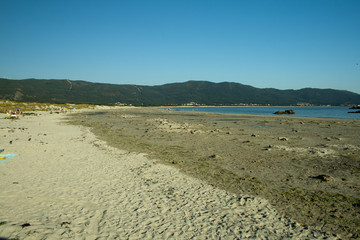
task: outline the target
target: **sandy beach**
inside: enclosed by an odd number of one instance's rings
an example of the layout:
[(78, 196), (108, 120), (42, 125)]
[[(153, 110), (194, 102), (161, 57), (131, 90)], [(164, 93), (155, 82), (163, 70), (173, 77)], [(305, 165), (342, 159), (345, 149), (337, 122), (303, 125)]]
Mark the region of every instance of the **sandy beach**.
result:
[[(51, 114), (47, 112), (38, 112), (36, 116), (26, 116), (16, 120), (0, 118), (0, 149), (5, 149), (1, 154), (19, 154), (0, 163), (0, 239), (345, 239), (358, 236), (345, 231), (334, 232), (338, 229), (316, 224), (309, 226), (304, 219), (299, 221), (275, 207), (272, 200), (266, 200), (267, 193), (259, 187), (267, 176), (276, 173), (278, 165), (265, 164), (269, 170), (259, 163), (267, 158), (260, 159), (254, 152), (260, 150), (260, 154), (274, 154), (271, 159), (292, 154), (313, 152), (333, 165), (332, 158), (326, 158), (326, 154), (339, 155), (336, 146), (317, 146), (309, 136), (305, 142), (313, 148), (304, 150), (302, 145), (290, 144), (295, 130), (306, 138), (305, 128), (310, 120), (291, 120), (303, 123), (294, 130), (287, 130), (268, 139), (259, 137), (266, 135), (261, 127), (251, 129), (237, 126), (238, 134), (232, 126), (222, 126), (223, 123), (241, 122), (232, 116), (214, 126), (214, 122), (210, 115), (211, 126), (169, 115), (166, 111), (128, 108), (112, 112), (104, 117), (108, 113), (92, 110), (71, 119), (86, 126), (68, 125), (68, 114)], [(191, 159), (195, 156), (197, 160), (196, 167), (201, 162), (210, 177), (214, 178), (223, 172), (210, 172), (223, 161), (229, 162), (234, 151), (227, 156), (213, 145), (214, 141), (204, 136), (219, 134), (215, 139), (221, 149), (228, 140), (242, 142), (236, 152), (250, 147), (255, 155), (244, 166), (234, 162), (235, 174), (243, 170), (244, 183), (238, 192), (231, 190), (226, 182), (216, 184), (200, 174), (199, 169), (190, 169), (185, 158)], [(274, 177), (286, 184), (277, 187), (281, 189), (289, 183), (314, 185), (323, 191), (359, 200), (359, 177), (348, 173), (342, 168), (337, 171), (345, 180), (334, 173), (328, 173), (323, 169), (305, 174), (303, 182), (298, 182), (296, 173), (284, 180), (281, 173)], [(318, 136), (329, 145), (340, 145), (341, 151), (349, 151), (352, 161), (359, 161), (354, 155), (359, 153), (359, 144), (351, 137), (358, 136), (359, 121), (353, 121), (353, 129), (338, 137), (334, 128), (331, 135)], [(188, 141), (203, 143), (198, 138), (208, 141), (208, 145), (199, 152), (187, 148), (180, 141)], [(153, 143), (172, 142), (173, 150), (168, 147), (166, 153), (148, 143), (152, 139)], [(353, 212), (353, 223), (358, 224), (359, 212)], [(256, 123), (269, 124), (273, 120), (266, 118), (267, 123), (257, 117)], [(264, 169), (255, 174), (257, 168), (250, 169), (256, 163)], [(359, 208), (358, 202), (352, 202), (352, 211)], [(117, 141), (109, 141), (114, 137), (109, 131), (120, 137)], [(222, 171), (233, 169), (224, 163)], [(333, 124), (320, 122), (317, 126), (325, 126)], [(355, 162), (351, 167), (356, 170), (359, 163)], [(276, 180), (269, 180), (268, 184), (276, 184)], [(183, 146), (181, 151), (174, 146)], [(344, 128), (345, 120), (339, 124)], [(294, 164), (300, 165), (298, 158)], [(239, 158), (246, 158), (250, 153)], [(211, 160), (215, 165), (209, 164)]]

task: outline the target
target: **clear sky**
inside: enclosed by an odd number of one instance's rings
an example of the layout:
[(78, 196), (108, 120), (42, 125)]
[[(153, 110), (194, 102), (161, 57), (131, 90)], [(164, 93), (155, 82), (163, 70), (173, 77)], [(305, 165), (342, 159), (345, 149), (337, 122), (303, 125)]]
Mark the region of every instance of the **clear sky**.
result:
[(155, 85), (192, 80), (206, 80), (214, 82), (237, 82), (262, 88), (297, 89), (308, 87), (341, 89), (360, 93), (360, 0), (151, 0), (0, 0), (0, 76), (12, 79), (45, 78), (80, 80), (105, 83), (124, 84)]

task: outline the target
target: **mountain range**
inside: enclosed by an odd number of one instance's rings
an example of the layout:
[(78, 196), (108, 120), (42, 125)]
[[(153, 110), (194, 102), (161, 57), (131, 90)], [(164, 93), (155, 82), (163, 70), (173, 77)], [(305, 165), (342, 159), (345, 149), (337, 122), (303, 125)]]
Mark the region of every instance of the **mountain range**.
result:
[(15, 80), (0, 78), (0, 99), (4, 99), (16, 101), (29, 102), (66, 103), (74, 103), (105, 104), (109, 105), (120, 104), (142, 106), (177, 105), (182, 105), (192, 103), (204, 105), (235, 105), (248, 104), (271, 105), (295, 105), (300, 104), (346, 106), (360, 104), (360, 94), (342, 90), (326, 89), (306, 88), (298, 90), (280, 90), (272, 88), (256, 88), (251, 86), (238, 83), (228, 82), (216, 83), (205, 81), (189, 81), (182, 83), (174, 83), (155, 86), (147, 86), (124, 84), (120, 85), (116, 84), (95, 83), (84, 81), (63, 80), (51, 79), (33, 79)]

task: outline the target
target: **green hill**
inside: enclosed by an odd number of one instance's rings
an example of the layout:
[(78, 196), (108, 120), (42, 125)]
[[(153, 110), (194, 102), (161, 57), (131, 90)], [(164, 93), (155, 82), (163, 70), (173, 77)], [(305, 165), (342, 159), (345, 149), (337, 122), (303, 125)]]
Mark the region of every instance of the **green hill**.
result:
[(137, 105), (180, 105), (192, 102), (207, 105), (261, 104), (262, 105), (294, 105), (300, 103), (307, 103), (317, 105), (351, 105), (360, 103), (360, 95), (352, 92), (329, 89), (317, 89), (307, 88), (299, 90), (281, 90), (270, 88), (262, 89), (242, 84), (229, 82), (215, 83), (204, 81), (190, 81), (183, 83), (175, 83), (156, 86), (124, 85), (95, 83), (83, 81), (57, 80), (44, 80), (34, 79), (16, 80), (0, 79), (0, 99), (29, 102), (70, 103), (107, 104), (114, 104), (119, 103)]

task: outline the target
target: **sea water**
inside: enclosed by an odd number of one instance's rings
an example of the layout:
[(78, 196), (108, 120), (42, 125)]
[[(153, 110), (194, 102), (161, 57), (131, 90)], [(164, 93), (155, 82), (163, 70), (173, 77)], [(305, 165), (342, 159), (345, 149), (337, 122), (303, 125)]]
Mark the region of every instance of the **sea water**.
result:
[(277, 111), (294, 110), (295, 114), (286, 116), (309, 117), (334, 118), (360, 119), (360, 113), (347, 113), (353, 111), (358, 111), (358, 109), (349, 109), (349, 107), (296, 107), (292, 106), (284, 107), (262, 107), (258, 106), (254, 107), (245, 106), (227, 107), (207, 107), (196, 106), (192, 107), (174, 107), (170, 109), (181, 111), (193, 111), (204, 112), (219, 113), (242, 114), (269, 115), (273, 115), (273, 113)]

